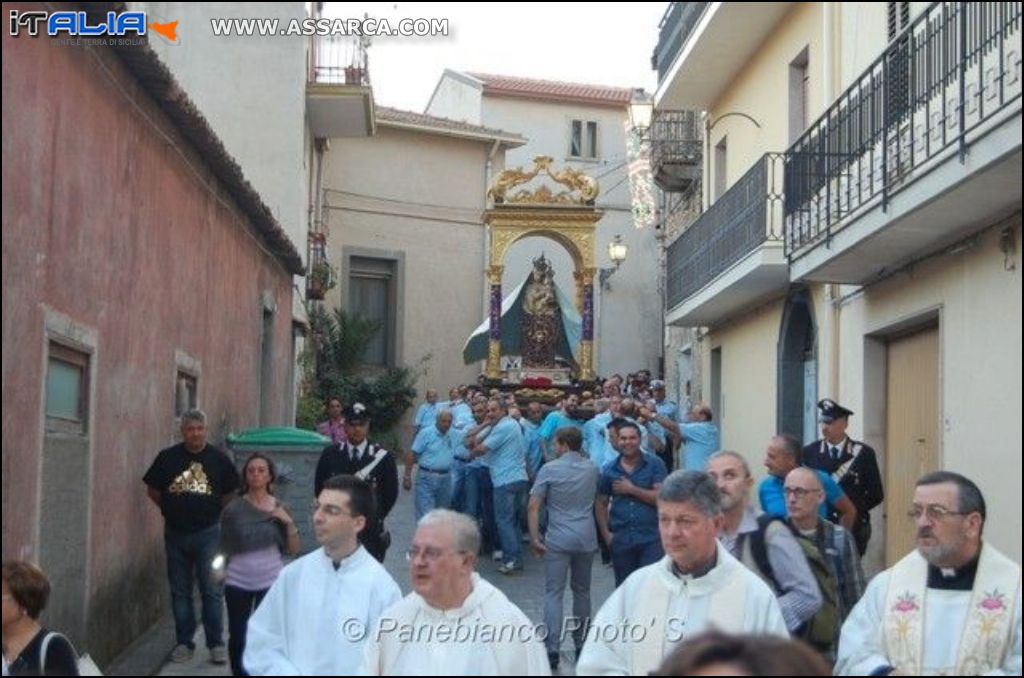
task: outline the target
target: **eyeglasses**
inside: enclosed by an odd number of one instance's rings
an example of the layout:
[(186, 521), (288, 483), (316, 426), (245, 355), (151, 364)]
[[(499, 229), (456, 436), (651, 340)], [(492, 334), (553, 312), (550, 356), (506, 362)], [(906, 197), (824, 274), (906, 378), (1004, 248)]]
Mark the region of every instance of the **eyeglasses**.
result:
[(419, 548), (414, 546), (409, 548), (405, 553), (407, 561), (413, 561), (422, 556), (427, 562), (432, 563), (444, 556), (453, 553), (465, 553), (465, 551), (457, 550), (448, 550), (432, 547)]
[(787, 487), (784, 490), (786, 497), (792, 496), (798, 499), (802, 499), (809, 495), (821, 492), (819, 489), (808, 489), (796, 487), (792, 488)]
[(924, 516), (930, 521), (935, 522), (940, 522), (950, 516), (958, 516), (967, 515), (971, 512), (965, 512), (953, 511), (940, 505), (933, 504), (927, 506), (913, 505), (907, 513), (908, 517), (913, 520), (917, 520)]
[(345, 515), (352, 517), (355, 515), (351, 512), (337, 506), (328, 504), (322, 505), (315, 501), (310, 507), (311, 513), (315, 513), (319, 510), (321, 510), (328, 515), (334, 517)]

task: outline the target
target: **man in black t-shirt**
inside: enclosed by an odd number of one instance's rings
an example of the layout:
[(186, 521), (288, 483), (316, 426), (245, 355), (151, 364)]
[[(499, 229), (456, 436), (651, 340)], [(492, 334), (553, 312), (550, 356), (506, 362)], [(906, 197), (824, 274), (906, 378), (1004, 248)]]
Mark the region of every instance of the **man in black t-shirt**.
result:
[(227, 655), (223, 640), (223, 588), (213, 575), (212, 562), (218, 551), (220, 539), (220, 516), (223, 505), (233, 496), (239, 485), (238, 474), (232, 462), (223, 452), (207, 443), (206, 416), (201, 410), (190, 410), (181, 416), (181, 429), (184, 442), (161, 451), (143, 478), (149, 498), (160, 508), (165, 520), (165, 545), (177, 643), (171, 656), (172, 661), (183, 662), (190, 660), (194, 651), (193, 639), (197, 624), (193, 604), (193, 575), (198, 580), (202, 601), (202, 618), (211, 660), (219, 664), (227, 663)]

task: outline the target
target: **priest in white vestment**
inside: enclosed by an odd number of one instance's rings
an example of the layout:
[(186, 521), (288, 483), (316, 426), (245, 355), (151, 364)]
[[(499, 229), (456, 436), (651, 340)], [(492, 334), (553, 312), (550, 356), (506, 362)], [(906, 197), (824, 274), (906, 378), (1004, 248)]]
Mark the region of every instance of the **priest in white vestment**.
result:
[(877, 577), (871, 583), (842, 628), (835, 675), (1022, 675), (1021, 567), (981, 539), (986, 516), (985, 501), (977, 485), (960, 474), (942, 471), (929, 474), (918, 480), (909, 514), (914, 521), (917, 534), (917, 549)]
[(714, 481), (704, 472), (692, 471), (675, 471), (665, 479), (657, 498), (660, 537), (666, 554), (661, 561), (636, 571), (609, 597), (593, 621), (576, 669), (577, 675), (645, 675), (658, 668), (664, 658), (677, 646), (705, 630), (715, 628), (731, 633), (774, 634), (788, 639), (788, 632), (775, 595), (765, 583), (720, 546), (716, 538), (722, 515), (720, 494)]
[(313, 520), (317, 540), (323, 547), (295, 561), (284, 568), (250, 619), (242, 666), (252, 675), (354, 675), (360, 664), (366, 638), (383, 611), (401, 598), (401, 590), (384, 568), (358, 543), (358, 534), (372, 518), (374, 502), (371, 486), (361, 479), (342, 475), (327, 479), (318, 497)]
[(480, 541), (479, 528), (470, 517), (445, 509), (434, 509), (420, 520), (408, 554), (413, 592), (384, 612), (369, 636), (360, 675), (405, 675), (456, 676), (463, 675), (550, 676), (550, 671), (543, 641), (543, 628), (533, 624), (503, 593), (474, 572)]

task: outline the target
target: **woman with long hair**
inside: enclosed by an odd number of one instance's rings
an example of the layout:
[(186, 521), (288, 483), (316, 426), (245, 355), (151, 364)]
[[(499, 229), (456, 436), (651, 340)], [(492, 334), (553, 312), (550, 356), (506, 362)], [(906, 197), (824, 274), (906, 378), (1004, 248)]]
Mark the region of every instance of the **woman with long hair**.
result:
[(294, 555), (298, 553), (300, 545), (298, 529), (282, 503), (274, 497), (272, 485), (276, 477), (276, 469), (271, 459), (259, 453), (253, 453), (244, 464), (239, 494), (224, 510), (221, 518), (223, 555), (227, 558), (225, 577), (225, 595), (229, 624), (228, 650), (233, 675), (240, 676), (248, 675), (242, 664), (248, 620), (283, 568), (282, 554)]

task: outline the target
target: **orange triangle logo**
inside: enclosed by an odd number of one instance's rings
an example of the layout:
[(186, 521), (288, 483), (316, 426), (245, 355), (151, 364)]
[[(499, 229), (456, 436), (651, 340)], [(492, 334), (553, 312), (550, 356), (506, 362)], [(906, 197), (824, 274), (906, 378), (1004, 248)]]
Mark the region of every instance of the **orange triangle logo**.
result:
[(149, 23), (148, 27), (157, 33), (163, 36), (172, 42), (177, 42), (177, 36), (176, 31), (179, 21), (177, 21), (163, 23), (153, 22)]

